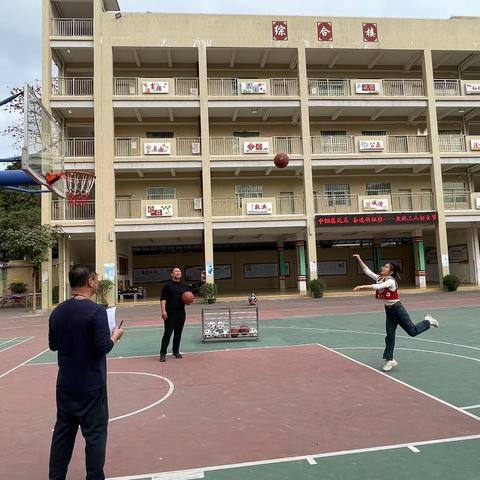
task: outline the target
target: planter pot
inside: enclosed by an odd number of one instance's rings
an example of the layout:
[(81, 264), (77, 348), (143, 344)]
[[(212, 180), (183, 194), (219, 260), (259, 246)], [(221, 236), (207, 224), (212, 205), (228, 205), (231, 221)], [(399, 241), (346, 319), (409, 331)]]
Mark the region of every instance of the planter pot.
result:
[(323, 298), (323, 292), (318, 292), (320, 293), (314, 293), (313, 296), (315, 298)]
[(216, 299), (214, 298), (207, 298), (206, 301), (208, 304), (212, 304), (216, 302)]

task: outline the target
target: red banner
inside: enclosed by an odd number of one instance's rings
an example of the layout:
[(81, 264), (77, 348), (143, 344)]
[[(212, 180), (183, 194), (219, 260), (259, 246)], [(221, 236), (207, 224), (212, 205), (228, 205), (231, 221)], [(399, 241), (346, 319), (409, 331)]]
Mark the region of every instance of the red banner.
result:
[(272, 34), (273, 40), (281, 41), (288, 40), (288, 31), (287, 22), (285, 21), (272, 21)]
[(333, 30), (332, 23), (330, 22), (317, 22), (317, 30), (318, 40), (321, 41), (333, 41)]
[(438, 214), (434, 210), (427, 212), (393, 213), (370, 213), (360, 214), (315, 215), (315, 223), (319, 226), (323, 227), (336, 226), (355, 226), (360, 225), (364, 226), (369, 225), (394, 225), (417, 224), (434, 225), (438, 223)]
[(363, 23), (363, 38), (364, 42), (378, 42), (378, 33), (377, 24), (375, 23)]

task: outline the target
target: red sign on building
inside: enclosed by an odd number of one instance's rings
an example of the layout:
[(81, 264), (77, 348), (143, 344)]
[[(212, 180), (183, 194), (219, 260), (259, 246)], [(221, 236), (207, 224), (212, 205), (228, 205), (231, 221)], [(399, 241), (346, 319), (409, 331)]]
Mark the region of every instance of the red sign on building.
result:
[(363, 38), (364, 42), (378, 42), (378, 33), (377, 24), (375, 23), (363, 23)]
[(317, 28), (318, 40), (321, 41), (333, 41), (333, 30), (332, 23), (330, 22), (317, 22)]
[(272, 21), (272, 34), (273, 40), (281, 41), (288, 40), (288, 31), (287, 22), (285, 21)]
[(438, 223), (438, 214), (433, 210), (428, 212), (393, 213), (376, 213), (333, 215), (316, 215), (315, 220), (316, 224), (322, 227), (339, 226), (343, 226), (394, 225), (417, 224), (426, 224), (434, 225)]

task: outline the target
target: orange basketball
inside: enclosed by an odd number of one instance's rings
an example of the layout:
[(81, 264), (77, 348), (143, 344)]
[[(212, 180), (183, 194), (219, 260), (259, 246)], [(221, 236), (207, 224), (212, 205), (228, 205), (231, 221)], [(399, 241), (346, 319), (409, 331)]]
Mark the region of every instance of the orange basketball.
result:
[(230, 333), (232, 338), (237, 338), (239, 335), (239, 328), (237, 327), (232, 327)]
[(289, 161), (289, 158), (287, 154), (283, 153), (277, 153), (274, 158), (274, 163), (277, 168), (284, 168), (288, 165)]
[(194, 296), (192, 292), (188, 291), (187, 291), (183, 293), (181, 297), (183, 302), (185, 305), (189, 305), (193, 303), (194, 301)]
[(244, 324), (242, 324), (239, 329), (240, 336), (241, 335), (248, 335), (249, 331), (249, 329), (248, 325)]

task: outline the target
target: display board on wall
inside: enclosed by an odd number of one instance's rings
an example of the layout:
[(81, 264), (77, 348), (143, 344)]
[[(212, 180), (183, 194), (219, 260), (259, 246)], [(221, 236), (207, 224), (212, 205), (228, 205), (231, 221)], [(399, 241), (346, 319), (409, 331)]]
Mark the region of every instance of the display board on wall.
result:
[[(382, 259), (382, 265), (386, 264), (387, 263), (393, 263), (400, 267), (401, 272), (403, 272), (403, 263), (402, 259)], [(379, 273), (374, 271), (374, 263), (373, 259), (362, 259), (369, 269), (375, 273)], [(357, 273), (360, 275), (364, 275), (364, 273), (359, 264), (357, 262)]]
[[(229, 264), (222, 265), (214, 265), (214, 280), (224, 280), (232, 278), (232, 266)], [(199, 265), (195, 266), (185, 266), (185, 281), (201, 281), (201, 272), (205, 269), (204, 266)]]
[[(253, 278), (277, 278), (279, 275), (279, 263), (253, 263), (251, 264), (244, 264), (244, 279)], [(285, 266), (285, 276), (290, 276), (290, 263), (286, 261)]]
[(171, 279), (170, 274), (171, 267), (147, 267), (143, 268), (133, 268), (133, 282), (137, 284), (146, 283), (154, 283), (165, 282)]
[[(448, 248), (448, 255), (450, 264), (459, 264), (468, 263), (468, 248), (467, 244), (461, 244), (459, 245), (453, 245)], [(426, 261), (427, 265), (434, 265), (438, 263), (437, 258), (437, 252), (436, 248), (432, 247), (430, 248), (426, 248), (425, 251)]]
[(337, 260), (330, 261), (318, 261), (318, 274), (321, 276), (338, 276), (347, 275), (347, 261)]

